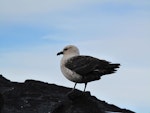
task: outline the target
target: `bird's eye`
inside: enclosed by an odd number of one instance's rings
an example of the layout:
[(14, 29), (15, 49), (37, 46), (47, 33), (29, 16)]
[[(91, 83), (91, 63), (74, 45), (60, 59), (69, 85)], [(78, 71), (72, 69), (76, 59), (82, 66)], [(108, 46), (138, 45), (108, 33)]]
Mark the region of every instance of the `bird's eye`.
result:
[(64, 51), (67, 51), (68, 49), (69, 48), (65, 48)]

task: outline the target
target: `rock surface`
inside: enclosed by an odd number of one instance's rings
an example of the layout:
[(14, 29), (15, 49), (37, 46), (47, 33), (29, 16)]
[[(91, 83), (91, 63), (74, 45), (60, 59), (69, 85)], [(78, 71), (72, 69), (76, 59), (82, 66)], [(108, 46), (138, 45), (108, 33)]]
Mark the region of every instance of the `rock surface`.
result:
[(50, 84), (39, 81), (33, 80), (26, 80), (24, 83), (12, 82), (8, 80), (1, 75), (0, 76), (0, 107), (1, 113), (110, 113), (114, 112), (121, 113), (133, 113), (135, 112), (126, 109), (122, 109), (114, 105), (109, 104), (104, 101), (98, 100), (95, 96), (91, 96), (90, 92), (84, 92), (84, 93), (78, 90), (71, 92), (70, 93), (71, 89), (66, 87), (58, 86), (54, 84)]

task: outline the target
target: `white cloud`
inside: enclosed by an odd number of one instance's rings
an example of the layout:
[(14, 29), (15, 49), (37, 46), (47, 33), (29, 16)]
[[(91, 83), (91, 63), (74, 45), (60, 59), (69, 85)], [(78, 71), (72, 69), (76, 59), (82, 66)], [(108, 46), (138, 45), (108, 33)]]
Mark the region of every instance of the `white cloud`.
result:
[(33, 14), (39, 13), (39, 14), (43, 13), (47, 13), (53, 11), (55, 11), (59, 9), (60, 11), (63, 7), (64, 8), (68, 6), (72, 3), (74, 2), (72, 1), (60, 1), (56, 0), (56, 1), (49, 0), (45, 0), (41, 2), (40, 0), (13, 0), (14, 1), (10, 0), (2, 0), (1, 3), (1, 8), (0, 12), (3, 14), (9, 15), (7, 14), (14, 15), (21, 15), (19, 14), (23, 15), (30, 14), (28, 15)]
[(67, 0), (62, 1), (60, 0), (43, 0), (45, 1), (37, 0), (20, 0), (22, 1), (18, 0), (1, 0), (0, 3), (0, 14), (8, 15), (12, 15), (16, 16), (17, 15), (22, 15), (20, 16), (24, 15), (39, 14), (54, 12), (55, 12), (67, 9), (68, 11), (68, 9), (72, 9), (74, 7), (81, 6), (79, 5), (85, 4), (97, 2), (97, 0), (89, 1), (91, 0), (79, 0), (81, 1)]
[[(46, 18), (49, 14), (51, 18), (56, 14), (60, 15), (64, 13), (65, 11), (69, 12), (70, 10), (70, 14), (75, 11), (80, 13), (80, 12), (84, 11), (84, 8), (94, 4), (103, 4), (112, 3), (112, 1), (108, 0), (102, 1), (92, 0), (82, 0), (78, 1), (70, 0), (66, 0), (62, 1), (58, 0), (52, 1), (54, 0), (45, 0), (41, 2), (40, 0), (12, 0), (1, 0), (0, 3), (0, 9), (1, 19), (6, 20), (13, 21), (17, 20), (22, 21), (28, 21), (30, 20), (35, 21), (37, 18), (43, 19), (42, 17)], [(141, 2), (142, 1), (128, 1), (130, 0), (124, 1), (114, 0), (113, 3), (116, 4), (129, 4), (132, 6), (141, 7), (136, 9), (138, 9), (136, 13), (138, 14), (140, 12), (150, 14), (146, 11), (149, 11), (149, 8), (143, 9), (146, 5), (147, 8), (150, 4), (149, 2), (145, 0)], [(87, 12), (83, 14), (93, 13), (95, 12)], [(101, 17), (103, 17), (102, 15)], [(57, 19), (56, 17), (55, 19)]]

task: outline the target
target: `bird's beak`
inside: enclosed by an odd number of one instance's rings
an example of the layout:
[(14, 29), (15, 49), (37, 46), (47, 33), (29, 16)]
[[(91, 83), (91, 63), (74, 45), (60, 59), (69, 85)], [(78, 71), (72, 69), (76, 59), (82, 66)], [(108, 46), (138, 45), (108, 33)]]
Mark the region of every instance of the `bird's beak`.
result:
[(61, 52), (57, 53), (57, 56), (63, 54), (62, 50)]

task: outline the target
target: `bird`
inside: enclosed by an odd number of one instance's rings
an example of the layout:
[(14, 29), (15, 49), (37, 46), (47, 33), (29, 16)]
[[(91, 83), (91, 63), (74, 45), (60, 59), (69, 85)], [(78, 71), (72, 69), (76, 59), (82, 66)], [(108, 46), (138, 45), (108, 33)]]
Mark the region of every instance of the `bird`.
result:
[(62, 74), (69, 80), (75, 83), (75, 84), (72, 90), (74, 90), (78, 82), (79, 83), (83, 83), (85, 84), (83, 92), (85, 92), (86, 88), (88, 82), (96, 81), (101, 79), (101, 76), (109, 74), (115, 73), (120, 66), (120, 64), (118, 63), (112, 63), (108, 61), (96, 58), (91, 56), (85, 55), (80, 55), (79, 49), (74, 45), (67, 45), (63, 50), (57, 53), (57, 57), (59, 55), (63, 55), (63, 58), (62, 56), (60, 66)]

